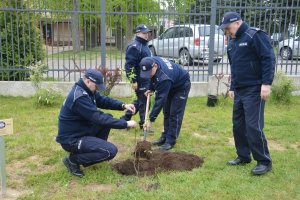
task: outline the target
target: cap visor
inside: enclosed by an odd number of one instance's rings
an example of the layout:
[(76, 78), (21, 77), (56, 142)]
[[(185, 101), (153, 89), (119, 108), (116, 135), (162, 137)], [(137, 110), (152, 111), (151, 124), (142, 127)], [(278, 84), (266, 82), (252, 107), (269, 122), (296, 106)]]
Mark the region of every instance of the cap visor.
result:
[(219, 29), (223, 29), (227, 28), (230, 24), (230, 23), (226, 24), (222, 24), (217, 28)]
[(151, 75), (152, 71), (151, 69), (147, 71), (141, 71), (140, 77), (142, 78), (149, 79)]
[(106, 90), (106, 87), (102, 84), (96, 84), (96, 85), (99, 91), (100, 90)]

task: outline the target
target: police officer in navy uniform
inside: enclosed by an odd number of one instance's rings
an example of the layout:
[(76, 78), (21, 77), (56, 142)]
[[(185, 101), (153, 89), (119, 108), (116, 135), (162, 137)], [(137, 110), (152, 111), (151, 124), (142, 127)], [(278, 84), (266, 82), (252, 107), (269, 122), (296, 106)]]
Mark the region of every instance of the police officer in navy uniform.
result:
[(120, 119), (113, 118), (112, 114), (107, 114), (98, 109), (124, 110), (126, 109), (132, 112), (135, 112), (135, 107), (131, 104), (125, 104), (117, 100), (102, 95), (96, 90), (105, 90), (105, 87), (103, 83), (103, 75), (98, 71), (94, 69), (88, 69), (85, 74), (84, 77), (75, 84), (63, 103), (59, 116), (58, 133), (56, 141), (61, 144), (62, 148), (68, 152), (71, 152), (69, 156), (63, 159), (64, 164), (72, 175), (81, 177), (85, 175), (80, 168), (80, 164), (85, 167), (104, 161), (112, 159), (116, 156), (118, 150), (115, 145), (107, 141), (109, 134), (111, 128), (120, 129), (133, 128), (138, 124), (134, 121), (127, 121)]
[(151, 94), (155, 90), (155, 102), (149, 117), (150, 121), (145, 124), (145, 129), (149, 130), (156, 119), (162, 108), (163, 109), (164, 119), (164, 131), (161, 136), (159, 140), (153, 142), (153, 145), (158, 145), (163, 150), (168, 150), (172, 148), (175, 144), (180, 132), (186, 104), (191, 85), (189, 73), (185, 70), (179, 65), (160, 57), (155, 56), (153, 57), (147, 57), (142, 59), (140, 64), (141, 70), (141, 77), (146, 78), (151, 80), (150, 88), (146, 91), (145, 95)]
[[(127, 47), (125, 59), (126, 59), (125, 68), (126, 74), (129, 80), (131, 81), (132, 87), (135, 90), (137, 98), (133, 103), (136, 108), (136, 112), (139, 112), (140, 118), (140, 128), (144, 128), (143, 127), (145, 116), (145, 111), (147, 98), (144, 95), (148, 84), (149, 86), (149, 80), (142, 79), (140, 76), (140, 71), (139, 64), (142, 58), (151, 56), (150, 50), (148, 46), (148, 34), (150, 30), (143, 24), (136, 26), (136, 36), (133, 42)], [(130, 120), (133, 114), (128, 110), (122, 118), (126, 120)]]
[(231, 84), (229, 96), (234, 99), (233, 116), (233, 129), (237, 158), (228, 162), (229, 165), (239, 165), (251, 162), (251, 154), (258, 164), (250, 171), (255, 175), (261, 175), (266, 173), (272, 169), (272, 162), (269, 151), (266, 138), (263, 131), (264, 125), (264, 112), (265, 102), (269, 96), (271, 91), (271, 86), (273, 81), (275, 68), (275, 59), (274, 52), (267, 33), (257, 28), (252, 28), (242, 21), (241, 17), (238, 13), (232, 12), (227, 12), (224, 16), (222, 24), (219, 28), (224, 29), (230, 36), (230, 40), (227, 49), (228, 56), (231, 68)]

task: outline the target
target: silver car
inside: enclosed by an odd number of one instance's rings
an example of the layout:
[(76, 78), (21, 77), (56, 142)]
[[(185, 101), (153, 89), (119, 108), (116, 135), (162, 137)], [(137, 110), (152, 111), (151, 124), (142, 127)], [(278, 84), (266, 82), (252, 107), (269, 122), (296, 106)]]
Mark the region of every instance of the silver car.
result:
[(279, 52), (282, 59), (285, 59), (290, 60), (294, 58), (300, 57), (300, 35), (299, 37), (286, 39), (286, 40), (279, 42), (278, 47)]
[[(210, 29), (211, 25), (205, 24), (187, 24), (183, 25), (176, 25), (164, 31), (158, 38), (151, 40), (148, 44), (151, 51), (153, 55), (171, 58), (179, 58), (179, 62), (183, 65), (189, 65), (193, 64), (193, 60), (209, 60)], [(222, 58), (225, 53), (225, 39), (224, 34), (222, 30), (218, 30), (218, 26), (215, 27), (214, 56), (214, 61), (219, 62)]]

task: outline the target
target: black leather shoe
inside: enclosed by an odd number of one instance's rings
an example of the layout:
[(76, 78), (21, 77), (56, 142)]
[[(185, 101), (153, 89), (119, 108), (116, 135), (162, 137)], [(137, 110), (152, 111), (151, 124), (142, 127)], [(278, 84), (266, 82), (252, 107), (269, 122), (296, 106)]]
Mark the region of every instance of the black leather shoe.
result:
[(270, 171), (272, 170), (272, 163), (271, 163), (267, 165), (259, 164), (257, 164), (256, 167), (254, 167), (251, 171), (253, 175), (261, 175), (265, 174)]
[(161, 137), (161, 138), (157, 140), (152, 142), (152, 145), (156, 145), (160, 146), (164, 144), (166, 140), (166, 139)]
[(226, 164), (231, 165), (240, 165), (247, 164), (251, 162), (251, 160), (244, 160), (238, 157), (234, 160), (227, 161), (229, 162)]
[(164, 150), (169, 150), (173, 148), (173, 145), (172, 145), (168, 143), (165, 143), (159, 147), (161, 148), (159, 149)]
[(65, 157), (63, 160), (64, 165), (65, 165), (70, 173), (75, 176), (79, 177), (83, 177), (84, 175), (83, 171), (80, 169), (80, 165), (73, 163), (72, 163), (68, 157)]

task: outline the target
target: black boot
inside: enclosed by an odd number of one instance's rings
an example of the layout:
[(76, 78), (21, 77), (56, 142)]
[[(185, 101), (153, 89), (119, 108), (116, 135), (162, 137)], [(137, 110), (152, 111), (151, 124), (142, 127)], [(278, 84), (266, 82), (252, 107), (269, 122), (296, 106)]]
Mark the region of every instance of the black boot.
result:
[(166, 139), (162, 137), (157, 140), (152, 142), (152, 145), (156, 145), (160, 146), (164, 144), (166, 140)]
[(267, 164), (269, 165), (257, 164), (256, 167), (254, 167), (251, 171), (253, 175), (263, 175), (272, 170), (272, 163)]
[(75, 176), (82, 177), (84, 176), (84, 174), (82, 170), (80, 169), (80, 165), (73, 163), (72, 163), (68, 157), (65, 157), (63, 160), (64, 165), (65, 165), (70, 173)]
[(247, 164), (251, 162), (251, 159), (247, 160), (243, 159), (239, 157), (238, 157), (234, 160), (227, 161), (229, 162), (226, 164), (231, 165), (240, 165)]
[(159, 149), (164, 150), (168, 150), (172, 149), (174, 145), (172, 145), (168, 143), (165, 143), (159, 147), (161, 148)]

